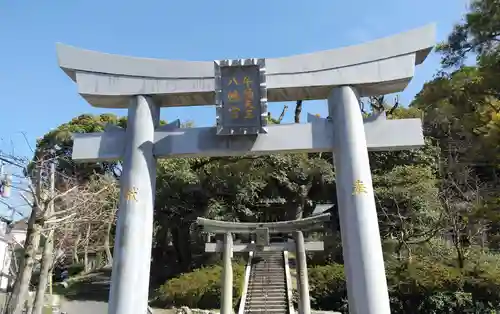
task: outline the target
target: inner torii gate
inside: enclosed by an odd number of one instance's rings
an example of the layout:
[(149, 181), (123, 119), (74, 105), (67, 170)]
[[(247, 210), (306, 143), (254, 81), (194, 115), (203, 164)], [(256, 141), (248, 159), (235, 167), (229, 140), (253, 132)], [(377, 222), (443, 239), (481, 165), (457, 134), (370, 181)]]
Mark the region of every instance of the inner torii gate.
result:
[[(138, 58), (107, 54), (61, 45), (57, 46), (59, 65), (77, 85), (79, 94), (94, 107), (128, 109), (128, 129), (108, 128), (104, 133), (74, 134), (73, 157), (75, 161), (87, 162), (123, 160), (120, 193), (120, 207), (115, 240), (113, 269), (108, 314), (143, 314), (147, 308), (150, 269), (153, 215), (157, 158), (196, 156), (228, 156), (285, 152), (334, 152), (338, 203), (347, 282), (350, 313), (360, 314), (390, 314), (389, 300), (368, 155), (368, 150), (399, 150), (422, 147), (424, 143), (420, 119), (386, 120), (383, 114), (363, 120), (358, 98), (401, 92), (414, 75), (415, 65), (422, 64), (435, 43), (435, 26), (431, 25), (389, 37), (355, 46), (282, 58), (207, 61), (195, 62)], [(293, 101), (299, 99), (327, 99), (329, 116), (325, 119), (309, 116), (307, 124), (267, 125), (267, 101)], [(176, 125), (159, 126), (160, 107), (216, 104), (216, 127), (179, 129)]]
[[(308, 280), (306, 251), (323, 251), (323, 242), (318, 241), (314, 242), (305, 242), (303, 232), (317, 228), (324, 222), (330, 219), (329, 213), (297, 220), (263, 223), (240, 223), (219, 221), (202, 218), (197, 218), (197, 223), (203, 227), (203, 231), (206, 232), (224, 235), (223, 245), (216, 243), (206, 243), (206, 252), (223, 252), (223, 266), (221, 314), (233, 314), (232, 294), (233, 290), (233, 279), (231, 258), (234, 252), (248, 252), (261, 250), (268, 251), (296, 251), (297, 279), (299, 295), (299, 314), (310, 314), (310, 301)], [(269, 235), (283, 233), (293, 234), (295, 243), (293, 248), (287, 243), (283, 245), (271, 245), (269, 241)], [(257, 239), (254, 244), (244, 244), (234, 245), (232, 239), (232, 234), (257, 234)]]

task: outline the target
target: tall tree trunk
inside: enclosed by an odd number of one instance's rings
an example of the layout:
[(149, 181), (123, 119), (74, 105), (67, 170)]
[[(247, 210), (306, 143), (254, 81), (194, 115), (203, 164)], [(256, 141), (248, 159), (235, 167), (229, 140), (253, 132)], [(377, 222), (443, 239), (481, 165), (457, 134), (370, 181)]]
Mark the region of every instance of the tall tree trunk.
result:
[(189, 271), (191, 264), (192, 258), (191, 254), (190, 231), (190, 224), (182, 224), (181, 226), (172, 228), (173, 244), (177, 254), (178, 265), (181, 272)]
[(104, 246), (106, 257), (106, 266), (111, 266), (113, 262), (113, 258), (110, 246), (110, 240), (112, 227), (114, 219), (113, 215), (112, 217), (108, 223), (107, 225), (106, 234), (105, 232)]
[(52, 264), (53, 258), (53, 244), (54, 232), (51, 230), (48, 235), (45, 242), (41, 264), (38, 284), (33, 307), (32, 314), (42, 314), (44, 303), (44, 298), (50, 272)]
[(89, 263), (88, 254), (89, 241), (91, 228), (91, 224), (89, 223), (87, 226), (86, 236), (84, 252), (84, 269), (85, 273), (86, 273), (90, 272), (91, 268)]
[(41, 226), (35, 223), (39, 209), (34, 207), (28, 221), (27, 235), (25, 242), (25, 250), (24, 255), (18, 274), (14, 283), (13, 291), (7, 304), (5, 313), (10, 314), (21, 314), (28, 294), (33, 268), (35, 256), (39, 245), (41, 229)]
[(300, 219), (304, 218), (305, 203), (310, 189), (310, 186), (306, 185), (301, 185), (299, 188), (299, 198), (297, 203), (296, 204), (295, 219)]
[(80, 261), (79, 262), (78, 250), (78, 246), (81, 240), (81, 234), (82, 233), (78, 232), (77, 237), (75, 241), (74, 247), (72, 251), (72, 256), (74, 263), (78, 264)]
[(297, 100), (295, 109), (294, 118), (294, 122), (296, 123), (300, 123), (300, 115), (302, 111), (302, 100)]

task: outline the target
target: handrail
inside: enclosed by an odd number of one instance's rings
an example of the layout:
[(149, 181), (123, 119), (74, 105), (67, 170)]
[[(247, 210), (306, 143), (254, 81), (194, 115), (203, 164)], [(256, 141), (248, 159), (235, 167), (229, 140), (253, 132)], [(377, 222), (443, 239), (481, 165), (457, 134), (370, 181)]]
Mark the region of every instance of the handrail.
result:
[[(246, 301), (247, 297), (248, 291), (249, 282), (251, 273), (252, 261), (254, 253), (253, 251), (249, 251), (249, 256), (245, 270), (245, 275), (244, 279), (242, 293), (239, 308), (238, 314), (244, 314)], [(252, 244), (255, 241), (251, 241)]]
[(289, 314), (293, 314), (295, 313), (293, 303), (293, 289), (291, 275), (289, 265), (288, 255), (288, 251), (284, 251), (283, 254), (284, 259), (285, 275), (286, 280), (287, 296), (288, 308)]

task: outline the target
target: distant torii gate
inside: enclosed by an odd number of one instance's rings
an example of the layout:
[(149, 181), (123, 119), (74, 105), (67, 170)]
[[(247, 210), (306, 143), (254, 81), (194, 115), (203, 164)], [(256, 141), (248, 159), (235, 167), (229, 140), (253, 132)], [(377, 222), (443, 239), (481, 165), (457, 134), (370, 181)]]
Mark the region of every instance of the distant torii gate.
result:
[[(269, 251), (296, 251), (297, 276), (299, 296), (299, 314), (310, 314), (310, 302), (307, 266), (306, 251), (322, 251), (324, 248), (322, 241), (308, 242), (304, 242), (303, 231), (317, 229), (319, 225), (330, 219), (330, 214), (324, 214), (297, 220), (263, 223), (242, 223), (218, 221), (202, 218), (197, 218), (197, 223), (203, 227), (203, 231), (206, 232), (225, 235), (223, 243), (206, 243), (205, 252), (223, 252), (222, 302), (221, 307), (221, 314), (233, 314), (233, 308), (232, 299), (233, 279), (231, 259), (234, 252)], [(275, 234), (277, 233), (288, 233), (293, 234), (295, 243), (273, 244), (269, 243), (269, 234)], [(234, 245), (232, 239), (232, 234), (257, 234), (257, 239), (254, 244), (238, 244)]]
[[(107, 108), (128, 108), (128, 129), (110, 128), (102, 133), (74, 134), (73, 160), (85, 162), (123, 160), (119, 211), (114, 250), (114, 257), (108, 314), (143, 314), (147, 309), (151, 255), (152, 230), (157, 158), (196, 156), (228, 156), (285, 152), (334, 152), (338, 206), (340, 218), (350, 312), (358, 314), (390, 314), (389, 299), (367, 150), (399, 150), (422, 147), (424, 143), (420, 119), (386, 120), (383, 114), (363, 121), (358, 98), (399, 92), (405, 88), (413, 76), (416, 65), (421, 64), (433, 48), (435, 41), (435, 26), (424, 27), (360, 45), (282, 58), (229, 60), (195, 62), (136, 58), (99, 53), (62, 45), (57, 46), (59, 65), (78, 86), (78, 92), (93, 106)], [(267, 125), (267, 101), (292, 101), (300, 99), (328, 99), (329, 118), (324, 119), (310, 116), (306, 124)], [(178, 129), (175, 125), (159, 126), (160, 107), (216, 104), (216, 127)]]

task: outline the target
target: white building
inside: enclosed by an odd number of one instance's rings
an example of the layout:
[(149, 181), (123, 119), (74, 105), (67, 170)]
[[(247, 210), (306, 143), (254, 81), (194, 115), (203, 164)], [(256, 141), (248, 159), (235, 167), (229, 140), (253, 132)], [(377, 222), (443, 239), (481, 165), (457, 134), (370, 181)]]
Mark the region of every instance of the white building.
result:
[(13, 272), (14, 268), (12, 264), (12, 257), (15, 250), (22, 248), (26, 239), (27, 227), (27, 223), (24, 219), (11, 224), (4, 220), (0, 220), (0, 291), (5, 291), (12, 282), (13, 280)]

